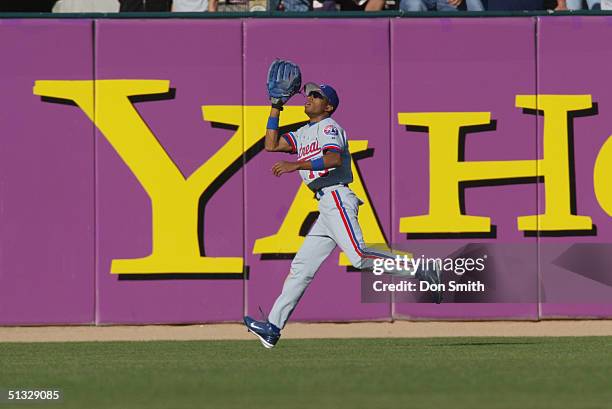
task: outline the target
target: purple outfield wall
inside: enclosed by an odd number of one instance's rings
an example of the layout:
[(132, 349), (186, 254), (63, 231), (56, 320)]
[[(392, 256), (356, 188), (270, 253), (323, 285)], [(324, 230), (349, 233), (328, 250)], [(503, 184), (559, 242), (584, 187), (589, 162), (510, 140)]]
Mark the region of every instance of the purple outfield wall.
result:
[[(202, 119), (201, 105), (242, 105), (242, 90), (240, 85), (227, 86), (225, 78), (232, 78), (239, 83), (242, 75), (241, 48), (241, 21), (123, 21), (105, 20), (96, 22), (96, 79), (169, 79), (171, 88), (177, 89), (173, 99), (137, 102), (135, 108), (184, 177), (188, 177), (220, 148), (232, 134), (231, 130), (214, 128)], [(111, 261), (117, 258), (131, 259), (148, 255), (151, 251), (151, 202), (130, 170), (100, 132), (96, 136), (97, 216), (97, 260), (96, 271), (98, 299), (96, 319), (98, 323), (160, 323), (240, 320), (243, 312), (243, 282), (242, 278), (225, 280), (193, 279), (157, 279), (151, 276), (146, 279), (122, 279), (108, 273)], [(243, 172), (239, 169), (209, 201), (204, 212), (204, 241), (206, 255), (243, 256)], [(221, 37), (222, 42), (201, 40)]]
[[(494, 126), (481, 130), (468, 131), (465, 137), (464, 161), (498, 161), (536, 158), (535, 121), (514, 107), (515, 94), (535, 94), (535, 21), (531, 19), (499, 18), (487, 19), (393, 20), (391, 25), (392, 65), (392, 111), (394, 115), (392, 128), (393, 232), (395, 243), (416, 253), (428, 255), (441, 245), (439, 240), (408, 232), (400, 232), (398, 220), (403, 217), (429, 213), (429, 178), (428, 133), (426, 129), (409, 129), (398, 123), (398, 113), (439, 112), (490, 112)], [(492, 238), (485, 234), (476, 238), (450, 237), (444, 239), (446, 255), (474, 242), (501, 245), (522, 244), (521, 260), (525, 263), (526, 269), (501, 268), (488, 272), (506, 300), (516, 299), (517, 303), (494, 301), (479, 298), (436, 305), (411, 302), (398, 303), (395, 309), (397, 317), (424, 318), (513, 318), (538, 319), (536, 288), (537, 266), (536, 238), (525, 238), (516, 228), (515, 217), (524, 214), (537, 214), (534, 184), (517, 185), (473, 187), (465, 189), (465, 214), (489, 216), (498, 233)], [(505, 248), (488, 255), (493, 259), (505, 258)], [(405, 41), (409, 38), (426, 38), (432, 41)]]
[[(612, 317), (612, 182), (612, 147), (605, 144), (612, 130), (612, 98), (606, 91), (612, 55), (606, 40), (612, 33), (612, 17), (525, 18), (387, 19), (104, 20), (0, 20), (0, 53), (5, 57), (0, 69), (4, 103), (0, 115), (0, 325), (55, 324), (135, 324), (239, 321), (244, 313), (270, 310), (317, 205), (296, 175), (271, 176), (272, 164), (291, 157), (262, 150), (268, 108), (265, 80), (269, 63), (279, 56), (300, 64), (304, 80), (333, 84), (342, 100), (335, 118), (347, 131), (352, 144), (356, 180), (352, 187), (366, 203), (359, 212), (367, 242), (434, 257), (488, 257), (485, 274), (466, 273), (458, 281), (483, 280), (488, 292), (478, 294), (448, 293), (440, 306), (418, 295), (385, 294), (370, 301), (363, 291), (370, 278), (341, 265), (339, 249), (326, 260), (291, 318), (300, 321), (335, 321), (411, 319), (523, 319)], [(432, 181), (442, 168), (449, 181), (461, 169), (475, 169), (457, 191), (463, 216), (490, 217), (490, 229), (470, 231), (446, 213), (442, 227), (420, 226), (414, 217), (438, 211), (454, 196)], [(291, 131), (307, 120), (298, 94), (283, 112), (281, 127)], [(542, 214), (532, 230), (518, 217)], [(325, 39), (310, 35), (325, 31)], [(446, 273), (445, 282), (457, 278)]]
[[(591, 19), (578, 18), (542, 18), (539, 22), (538, 46), (539, 52), (538, 93), (543, 94), (592, 94), (593, 109), (579, 112), (573, 120), (573, 140), (577, 214), (591, 216), (595, 231), (589, 235), (581, 237), (541, 237), (541, 266), (541, 317), (548, 318), (573, 316), (594, 317), (612, 317), (612, 222), (610, 208), (607, 213), (601, 205), (601, 198), (594, 189), (594, 180), (598, 155), (606, 186), (612, 187), (612, 172), (610, 167), (605, 165), (605, 143), (612, 133), (612, 96), (608, 91), (608, 70), (612, 63), (612, 50), (599, 41), (612, 30), (612, 17), (595, 17)], [(558, 44), (559, 39), (566, 45)]]
[(94, 255), (94, 128), (91, 122), (69, 106), (41, 102), (41, 98), (31, 93), (35, 79), (76, 79), (91, 78), (93, 71), (91, 21), (27, 20), (0, 20), (0, 49), (4, 59), (0, 67), (0, 84), (5, 100), (0, 111), (0, 283), (0, 323), (4, 325), (93, 322), (95, 298)]

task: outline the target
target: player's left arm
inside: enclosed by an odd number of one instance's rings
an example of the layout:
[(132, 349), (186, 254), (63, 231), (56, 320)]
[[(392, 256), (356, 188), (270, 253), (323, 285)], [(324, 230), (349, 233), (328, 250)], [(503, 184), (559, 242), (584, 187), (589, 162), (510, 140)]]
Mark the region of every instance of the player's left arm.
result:
[(278, 177), (285, 173), (290, 173), (299, 170), (318, 170), (318, 171), (326, 169), (340, 167), (342, 164), (342, 157), (339, 151), (332, 150), (327, 150), (321, 158), (308, 161), (300, 161), (296, 162), (284, 161), (280, 161), (274, 164), (272, 168), (273, 174)]

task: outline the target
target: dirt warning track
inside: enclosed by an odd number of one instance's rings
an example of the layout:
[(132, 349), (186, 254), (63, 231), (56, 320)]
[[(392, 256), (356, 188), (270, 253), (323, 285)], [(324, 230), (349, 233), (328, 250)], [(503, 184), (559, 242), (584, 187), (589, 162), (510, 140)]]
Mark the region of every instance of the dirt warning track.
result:
[[(612, 320), (555, 320), (538, 322), (518, 321), (438, 322), (422, 322), (400, 321), (392, 322), (318, 323), (290, 323), (283, 331), (283, 339), (348, 338), (408, 338), (482, 336), (612, 336)], [(55, 326), (33, 327), (0, 327), (0, 342), (48, 342), (91, 341), (143, 341), (166, 340), (239, 340), (254, 339), (247, 332), (243, 325), (235, 323), (221, 324), (121, 326)]]

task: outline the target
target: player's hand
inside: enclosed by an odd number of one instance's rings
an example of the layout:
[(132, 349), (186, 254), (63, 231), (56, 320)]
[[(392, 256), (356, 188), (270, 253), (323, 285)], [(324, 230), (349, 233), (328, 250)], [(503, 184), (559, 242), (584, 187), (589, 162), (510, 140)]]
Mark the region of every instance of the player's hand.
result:
[(448, 0), (448, 4), (454, 7), (458, 7), (463, 1), (464, 0)]
[(301, 72), (298, 65), (290, 61), (276, 59), (270, 66), (268, 72), (267, 88), (270, 101), (275, 107), (279, 108), (289, 100), (294, 95), (300, 91), (301, 87)]
[(274, 175), (278, 177), (285, 173), (290, 173), (295, 171), (298, 170), (298, 163), (285, 161), (282, 161), (275, 163), (272, 168), (272, 171)]

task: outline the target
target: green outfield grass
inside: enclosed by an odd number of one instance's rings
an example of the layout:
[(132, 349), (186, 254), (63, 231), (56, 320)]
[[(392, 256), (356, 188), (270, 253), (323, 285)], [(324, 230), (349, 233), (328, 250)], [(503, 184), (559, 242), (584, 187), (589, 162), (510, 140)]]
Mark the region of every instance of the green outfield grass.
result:
[(575, 338), (485, 338), (282, 340), (274, 350), (265, 350), (256, 339), (249, 341), (57, 343), (0, 343), (0, 388), (60, 388), (64, 395), (62, 403), (14, 404), (0, 403), (0, 408), (53, 407), (78, 408), (162, 408), (166, 409), (195, 408), (337, 409), (376, 408), (457, 408), (475, 409), (612, 408), (612, 337)]

